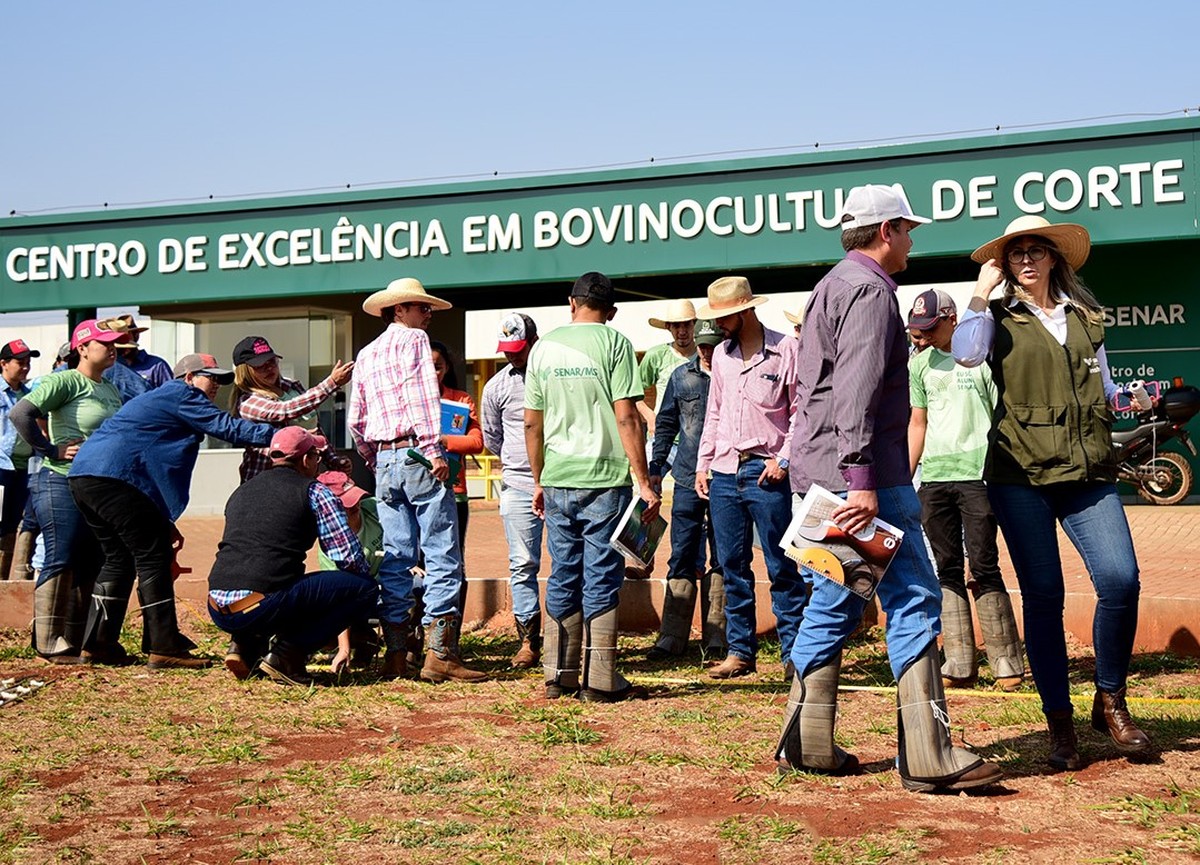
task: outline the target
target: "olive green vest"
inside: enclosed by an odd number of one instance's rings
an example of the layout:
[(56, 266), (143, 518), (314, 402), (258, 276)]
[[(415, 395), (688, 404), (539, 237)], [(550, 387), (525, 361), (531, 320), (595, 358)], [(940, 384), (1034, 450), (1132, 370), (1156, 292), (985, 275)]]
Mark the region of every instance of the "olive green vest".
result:
[(1004, 300), (994, 300), (989, 304), (997, 326), (990, 361), (998, 394), (989, 441), (985, 480), (1000, 483), (1039, 485), (1070, 481), (1115, 481), (1116, 461), (1111, 439), (1112, 417), (1105, 395), (1097, 351), (1104, 339), (1103, 325), (1091, 323), (1072, 306), (1067, 308), (1067, 343), (1061, 346), (1035, 315), (1020, 303), (1011, 311)]

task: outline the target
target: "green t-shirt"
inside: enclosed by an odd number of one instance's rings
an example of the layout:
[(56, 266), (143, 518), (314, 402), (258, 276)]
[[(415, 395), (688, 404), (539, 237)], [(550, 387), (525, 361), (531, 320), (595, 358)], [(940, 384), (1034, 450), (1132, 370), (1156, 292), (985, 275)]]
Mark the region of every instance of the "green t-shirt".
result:
[[(384, 549), (383, 533), (379, 519), (377, 501), (374, 497), (366, 496), (360, 500), (359, 506), (361, 510), (362, 524), (356, 534), (363, 548), (364, 554), (370, 567), (371, 576), (376, 578), (382, 561)], [(324, 570), (333, 570), (335, 565), (318, 546), (318, 556), (320, 567)]]
[(641, 399), (643, 395), (632, 345), (624, 335), (602, 324), (574, 323), (557, 328), (540, 339), (530, 355), (526, 374), (525, 407), (543, 412), (544, 462), (540, 480), (543, 487), (590, 489), (621, 487), (630, 485), (629, 464), (619, 437), (613, 405), (617, 399)]
[[(47, 418), (50, 443), (56, 445), (87, 438), (121, 407), (122, 401), (118, 389), (108, 380), (96, 382), (76, 370), (68, 370), (43, 377), (38, 387), (26, 397)], [(72, 462), (47, 457), (42, 464), (61, 475), (68, 475)]]
[(987, 452), (988, 438), (997, 392), (987, 363), (971, 368), (956, 364), (952, 355), (931, 347), (909, 359), (910, 397), (912, 407), (927, 409), (927, 426), (922, 461), (921, 482), (969, 481), (981, 479)]
[(674, 370), (694, 357), (695, 348), (692, 355), (683, 358), (674, 350), (672, 342), (655, 346), (645, 352), (639, 367), (640, 382), (644, 390), (655, 386), (657, 399), (660, 405), (671, 375)]

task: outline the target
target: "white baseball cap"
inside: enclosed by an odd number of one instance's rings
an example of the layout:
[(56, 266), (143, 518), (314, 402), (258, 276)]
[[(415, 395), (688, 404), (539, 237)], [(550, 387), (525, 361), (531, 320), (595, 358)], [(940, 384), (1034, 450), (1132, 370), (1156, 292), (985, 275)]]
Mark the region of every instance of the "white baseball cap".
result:
[(859, 227), (876, 225), (899, 218), (918, 224), (931, 223), (931, 219), (915, 215), (906, 197), (903, 187), (899, 184), (887, 185), (870, 184), (852, 188), (844, 202), (841, 218), (841, 226), (843, 231)]

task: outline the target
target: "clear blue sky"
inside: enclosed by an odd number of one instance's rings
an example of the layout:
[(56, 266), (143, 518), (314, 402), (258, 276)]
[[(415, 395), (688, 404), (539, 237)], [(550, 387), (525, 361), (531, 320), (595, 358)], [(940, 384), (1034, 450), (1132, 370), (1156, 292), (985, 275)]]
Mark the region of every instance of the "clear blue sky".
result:
[(4, 91), (4, 134), (0, 136), (0, 214), (137, 202), (259, 193), (498, 171), (514, 173), (696, 154), (868, 139), (904, 140), (915, 135), (1123, 114), (1176, 112), (1200, 107), (1193, 42), (1200, 27), (1200, 1), (1174, 0), (1154, 3), (792, 2), (424, 3), (310, 2), (82, 2), (6, 3), (0, 13), (0, 76)]

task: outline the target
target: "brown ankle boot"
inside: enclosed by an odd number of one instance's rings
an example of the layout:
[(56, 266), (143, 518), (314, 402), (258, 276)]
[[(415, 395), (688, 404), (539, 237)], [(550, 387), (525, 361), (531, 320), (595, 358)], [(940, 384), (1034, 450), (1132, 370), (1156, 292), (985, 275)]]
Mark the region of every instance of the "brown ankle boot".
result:
[(409, 636), (409, 628), (407, 623), (393, 623), (382, 620), (381, 624), (386, 649), (380, 671), (380, 679), (390, 680), (404, 677), (407, 673), (409, 660), (407, 643)]
[(521, 644), (511, 663), (513, 669), (529, 669), (538, 665), (541, 657), (540, 653), (542, 641), (540, 612), (537, 612), (526, 624), (516, 621), (516, 629), (521, 640)]
[(1108, 733), (1119, 751), (1131, 755), (1145, 754), (1151, 750), (1151, 743), (1148, 736), (1135, 725), (1128, 711), (1126, 703), (1126, 690), (1124, 687), (1114, 692), (1106, 692), (1098, 689), (1095, 695), (1091, 720), (1093, 728), (1099, 731)]
[(1047, 723), (1051, 742), (1051, 750), (1047, 757), (1047, 761), (1054, 769), (1071, 771), (1078, 770), (1084, 765), (1077, 749), (1077, 739), (1073, 721), (1073, 713), (1071, 709), (1046, 712)]
[(489, 680), (489, 676), (485, 673), (470, 669), (463, 664), (459, 652), (459, 636), (460, 620), (455, 616), (443, 616), (435, 619), (426, 629), (426, 650), (425, 661), (420, 673), (420, 679), (433, 682), (455, 681), (469, 683), (477, 683)]

